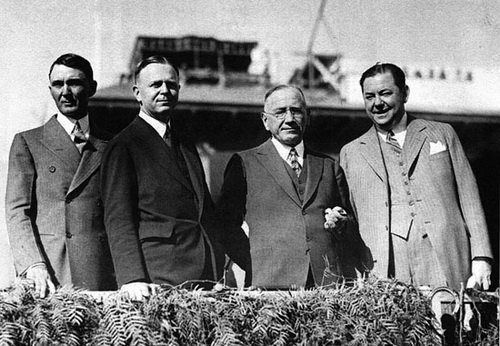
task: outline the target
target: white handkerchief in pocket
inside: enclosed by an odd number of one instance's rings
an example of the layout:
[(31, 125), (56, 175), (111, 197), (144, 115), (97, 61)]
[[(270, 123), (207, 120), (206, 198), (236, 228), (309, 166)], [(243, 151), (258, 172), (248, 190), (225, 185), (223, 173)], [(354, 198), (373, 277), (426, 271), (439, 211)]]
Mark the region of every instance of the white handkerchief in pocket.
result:
[(430, 153), (428, 154), (433, 155), (447, 150), (447, 146), (440, 141), (436, 141), (438, 142), (430, 142)]

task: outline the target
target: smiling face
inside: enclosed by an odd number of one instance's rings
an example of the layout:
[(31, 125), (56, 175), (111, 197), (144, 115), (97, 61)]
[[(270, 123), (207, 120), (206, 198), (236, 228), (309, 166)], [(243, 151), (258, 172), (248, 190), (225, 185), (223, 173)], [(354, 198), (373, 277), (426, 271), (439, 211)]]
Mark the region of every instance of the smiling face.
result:
[(168, 64), (156, 63), (151, 63), (142, 69), (137, 77), (136, 83), (133, 87), (134, 94), (141, 107), (142, 111), (160, 121), (167, 122), (171, 112), (178, 102), (179, 88), (179, 78), (174, 68)]
[[(300, 143), (307, 126), (308, 120), (308, 115), (305, 101), (299, 91), (293, 88), (284, 88), (275, 91), (265, 100), (264, 111), (262, 114), (262, 120), (266, 130), (270, 132), (274, 138), (283, 144), (293, 147)], [(280, 119), (275, 115), (284, 114), (284, 118)]]
[(59, 111), (64, 115), (75, 119), (79, 119), (83, 117), (87, 114), (88, 106), (88, 98), (94, 94), (96, 90), (96, 82), (87, 80), (84, 71), (59, 64), (54, 65), (49, 77), (49, 89)]
[(363, 84), (363, 95), (366, 113), (377, 128), (387, 131), (399, 124), (405, 112), (405, 104), (408, 99), (409, 90), (406, 85), (402, 90), (395, 84), (393, 76), (390, 72), (385, 72), (366, 78)]

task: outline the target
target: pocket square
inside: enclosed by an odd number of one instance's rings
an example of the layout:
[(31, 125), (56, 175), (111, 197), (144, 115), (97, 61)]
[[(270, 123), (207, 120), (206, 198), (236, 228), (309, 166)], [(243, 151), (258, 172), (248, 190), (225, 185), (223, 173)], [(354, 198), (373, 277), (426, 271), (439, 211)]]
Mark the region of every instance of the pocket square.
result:
[(433, 155), (447, 150), (447, 147), (440, 141), (436, 141), (438, 142), (430, 142), (430, 153), (428, 154)]

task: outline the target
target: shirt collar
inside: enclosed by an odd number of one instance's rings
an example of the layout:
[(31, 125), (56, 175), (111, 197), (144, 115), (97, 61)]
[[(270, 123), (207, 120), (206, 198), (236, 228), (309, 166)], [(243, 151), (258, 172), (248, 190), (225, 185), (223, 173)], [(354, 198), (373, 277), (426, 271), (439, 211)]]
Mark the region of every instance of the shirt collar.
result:
[[(280, 156), (283, 160), (287, 161), (290, 151), (291, 147), (282, 143), (273, 137), (272, 137), (271, 141), (277, 150)], [(302, 140), (300, 143), (295, 146), (298, 156), (298, 160), (301, 165), (303, 165), (304, 155), (304, 144)]]
[[(63, 114), (59, 112), (56, 118), (65, 131), (71, 137), (77, 120), (66, 116)], [(87, 113), (83, 118), (79, 119), (78, 120), (81, 129), (84, 134), (88, 134), (89, 132), (89, 117)]]
[[(394, 133), (394, 137), (398, 142), (401, 147), (403, 146), (405, 139), (407, 131), (407, 125), (408, 117), (406, 112), (405, 112), (399, 124), (401, 126), (398, 126), (392, 129), (393, 133)], [(388, 141), (387, 140), (387, 137), (388, 131), (377, 129), (377, 132), (384, 142)]]
[(167, 124), (158, 120), (147, 114), (141, 110), (138, 115), (151, 126), (152, 126), (159, 135), (163, 138), (167, 130)]

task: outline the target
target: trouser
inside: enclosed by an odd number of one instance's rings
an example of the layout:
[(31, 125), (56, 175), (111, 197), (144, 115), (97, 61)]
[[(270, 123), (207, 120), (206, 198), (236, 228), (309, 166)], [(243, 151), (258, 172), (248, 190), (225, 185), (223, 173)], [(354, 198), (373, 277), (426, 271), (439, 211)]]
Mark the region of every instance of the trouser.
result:
[(446, 286), (446, 279), (429, 236), (423, 231), (418, 222), (414, 222), (409, 233), (407, 238), (405, 239), (395, 234), (390, 234), (389, 245), (389, 269), (388, 276), (416, 286), (426, 286), (435, 287)]

